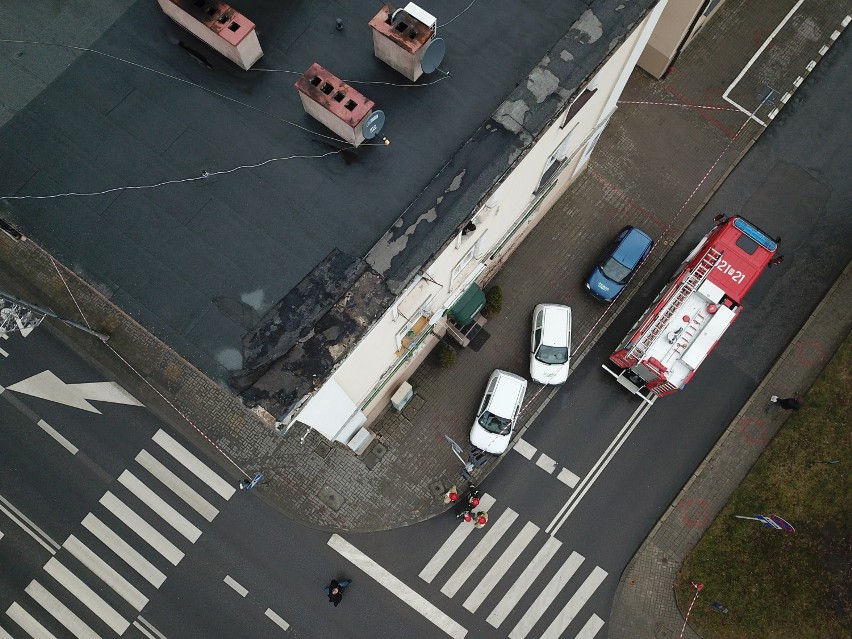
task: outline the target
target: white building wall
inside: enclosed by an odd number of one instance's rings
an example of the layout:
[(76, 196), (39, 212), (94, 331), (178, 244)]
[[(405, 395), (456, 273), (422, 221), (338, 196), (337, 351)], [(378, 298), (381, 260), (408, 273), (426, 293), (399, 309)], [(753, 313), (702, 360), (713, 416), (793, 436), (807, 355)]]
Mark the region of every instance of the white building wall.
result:
[[(592, 81), (597, 87), (596, 93), (566, 125), (560, 116), (501, 184), (484, 207), (470, 216), (476, 220), (477, 230), (465, 237), (459, 236), (438, 255), (423, 275), (416, 279), (344, 360), (327, 383), (335, 383), (363, 412), (374, 416), (387, 404), (391, 395), (436, 341), (428, 335), (431, 326), (442, 333), (443, 314), (477, 277), (484, 271), (493, 252), (502, 245), (504, 254), (512, 249), (579, 173), (577, 167), (588, 146), (596, 142), (614, 108), (617, 100), (667, 2), (662, 0), (614, 53)], [(321, 397), (314, 396), (296, 418), (331, 438), (340, 430), (339, 418), (317, 406)], [(544, 199), (539, 184), (549, 159), (570, 134), (570, 140), (564, 148), (565, 160)], [(418, 331), (409, 349), (400, 351), (399, 336), (419, 320)], [(526, 216), (537, 199), (541, 200), (535, 213), (518, 229), (518, 222)], [(460, 272), (454, 272), (465, 260), (468, 265)], [(513, 233), (512, 241), (505, 242), (508, 233)], [(420, 313), (426, 304), (430, 313)]]

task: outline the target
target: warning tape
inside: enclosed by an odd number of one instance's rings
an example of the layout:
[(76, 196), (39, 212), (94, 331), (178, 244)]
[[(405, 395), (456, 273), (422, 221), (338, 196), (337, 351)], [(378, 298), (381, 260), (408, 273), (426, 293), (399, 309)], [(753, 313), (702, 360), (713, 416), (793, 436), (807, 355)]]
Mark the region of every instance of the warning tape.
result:
[(681, 107), (693, 109), (703, 109), (725, 111), (737, 111), (737, 109), (729, 107), (702, 105), (698, 105), (682, 103), (666, 102), (638, 101), (618, 101), (618, 104), (640, 104), (658, 106), (666, 106)]

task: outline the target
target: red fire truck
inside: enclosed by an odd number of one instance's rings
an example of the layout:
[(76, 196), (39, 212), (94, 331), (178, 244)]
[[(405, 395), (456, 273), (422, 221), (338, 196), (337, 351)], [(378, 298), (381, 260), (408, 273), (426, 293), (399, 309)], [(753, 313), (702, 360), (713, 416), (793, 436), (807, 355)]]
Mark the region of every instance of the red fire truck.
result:
[(681, 265), (672, 279), (638, 321), (603, 367), (616, 378), (619, 383), (648, 402), (683, 388), (742, 309), (742, 299), (765, 269), (773, 261), (780, 239), (775, 240), (743, 218), (718, 216), (716, 226), (704, 237)]

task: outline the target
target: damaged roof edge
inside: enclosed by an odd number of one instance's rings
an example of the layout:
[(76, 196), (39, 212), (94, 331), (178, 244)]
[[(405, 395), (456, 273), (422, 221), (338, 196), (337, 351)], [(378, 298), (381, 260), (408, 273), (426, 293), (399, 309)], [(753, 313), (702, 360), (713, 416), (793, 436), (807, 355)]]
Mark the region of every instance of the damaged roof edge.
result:
[[(359, 318), (338, 316), (340, 302), (317, 321), (316, 326), (325, 328), (291, 349), (269, 366), (269, 370), (239, 395), (248, 406), (261, 406), (281, 420), (288, 418), (343, 364), (351, 350), (371, 332), (377, 319), (390, 308), (401, 291), (432, 264), (441, 252), (451, 244), (460, 229), (516, 168), (569, 104), (649, 13), (658, 0), (649, 0), (627, 19), (626, 8), (621, 20), (607, 23), (608, 29), (601, 23), (600, 33), (590, 32), (588, 9), (530, 72), (528, 79), (539, 73), (555, 55), (560, 57), (566, 72), (557, 78), (556, 88), (562, 83), (576, 86), (573, 90), (554, 90), (544, 95), (533, 93), (526, 83), (521, 83), (479, 128), (460, 147), (410, 204), (386, 233), (370, 250), (365, 259), (370, 266), (349, 290), (356, 291), (359, 299), (370, 299), (369, 310), (363, 308)], [(533, 108), (525, 111), (521, 128), (512, 132), (500, 121), (508, 111), (505, 106), (520, 100), (534, 102)], [(424, 229), (415, 243), (395, 231)], [(597, 2), (591, 5), (596, 9), (617, 10)], [(466, 172), (472, 176), (466, 181), (459, 180)], [(584, 70), (581, 62), (590, 62)], [(435, 202), (441, 206), (439, 215)]]
[[(542, 108), (537, 110), (542, 117), (536, 118), (526, 117), (523, 126), (515, 133), (511, 151), (502, 171), (494, 174), (489, 185), (479, 194), (471, 194), (473, 182), (455, 192), (460, 205), (443, 207), (442, 217), (453, 217), (452, 224), (444, 225), (447, 231), (432, 251), (419, 260), (405, 260), (417, 250), (403, 251), (393, 257), (399, 264), (376, 270), (388, 279), (388, 287), (398, 294), (419, 275), (427, 270), (442, 252), (453, 243), (457, 234), (473, 214), (484, 205), (562, 114), (564, 110), (582, 91), (656, 5), (659, 0), (652, 0), (608, 41), (606, 54), (586, 72), (573, 90), (561, 92), (559, 102), (541, 100)], [(504, 123), (498, 120), (505, 105), (521, 100), (529, 90), (522, 82), (498, 108), (455, 153), (409, 205), (387, 232), (368, 253), (366, 259), (372, 265), (371, 256), (390, 238), (394, 238), (394, 228), (404, 228), (412, 216), (412, 211), (428, 210), (439, 197), (443, 204), (448, 204), (451, 189), (443, 187), (441, 179), (449, 173), (447, 169), (452, 166), (466, 166), (466, 162), (459, 160), (471, 146), (483, 140), (495, 124), (505, 129)], [(533, 76), (541, 67), (543, 62), (566, 50), (576, 25), (588, 23), (587, 10), (581, 17), (540, 61), (527, 77)], [(489, 162), (490, 167), (500, 166), (497, 161)], [(594, 41), (600, 40), (606, 34), (602, 33)], [(571, 61), (576, 60), (577, 56), (572, 56)], [(536, 127), (529, 125), (537, 121)], [(580, 42), (584, 47), (589, 43)]]

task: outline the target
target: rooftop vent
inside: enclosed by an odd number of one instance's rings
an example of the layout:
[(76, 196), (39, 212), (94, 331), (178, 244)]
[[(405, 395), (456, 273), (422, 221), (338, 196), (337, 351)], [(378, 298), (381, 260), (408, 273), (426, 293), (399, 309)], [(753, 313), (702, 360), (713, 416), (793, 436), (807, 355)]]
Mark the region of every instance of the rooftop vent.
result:
[(248, 70), (263, 54), (255, 30), (255, 24), (226, 4), (212, 0), (158, 0), (161, 8), (171, 19), (242, 68)]
[(372, 139), (381, 129), (384, 122), (384, 115), (382, 111), (374, 109), (374, 103), (318, 64), (314, 63), (294, 85), (299, 92), (301, 101), (305, 111), (345, 140), (357, 147), (366, 139)]
[(443, 39), (436, 37), (436, 18), (413, 3), (409, 3), (404, 9), (393, 10), (387, 3), (369, 23), (373, 33), (374, 53), (380, 59), (412, 81), (416, 81), (422, 74), (434, 72), (442, 61), (446, 51), (446, 45)]

